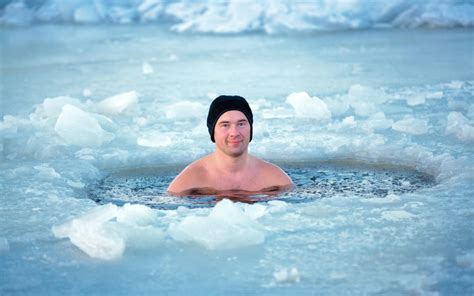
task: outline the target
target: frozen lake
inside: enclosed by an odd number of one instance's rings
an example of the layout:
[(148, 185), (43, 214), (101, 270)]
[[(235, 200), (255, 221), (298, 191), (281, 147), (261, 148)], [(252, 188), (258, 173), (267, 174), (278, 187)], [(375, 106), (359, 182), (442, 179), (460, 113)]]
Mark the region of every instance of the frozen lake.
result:
[[(174, 33), (159, 25), (40, 25), (2, 29), (0, 153), (0, 295), (330, 295), (472, 295), (474, 278), (474, 203), (473, 199), (474, 85), (474, 30), (469, 28), (368, 30), (272, 35), (249, 33), (229, 35)], [(116, 172), (154, 167), (177, 168), (213, 150), (205, 124), (208, 105), (217, 94), (238, 94), (247, 98), (255, 112), (254, 137), (249, 152), (268, 160), (284, 164), (291, 174), (291, 164), (322, 164), (313, 169), (336, 178), (354, 171), (353, 188), (364, 189), (363, 178), (384, 181), (376, 175), (381, 167), (404, 168), (416, 176), (429, 176), (429, 184), (412, 190), (388, 192), (366, 198), (337, 189), (328, 197), (297, 203), (280, 199), (251, 204), (235, 203), (225, 200), (212, 207), (149, 207), (138, 204), (98, 204), (90, 198), (90, 187)], [(350, 163), (349, 169), (329, 171), (324, 162)], [(311, 175), (319, 188), (329, 187), (322, 174)], [(409, 186), (411, 178), (402, 174), (399, 184)], [(300, 184), (295, 193), (306, 194)], [(168, 198), (161, 190), (157, 198)]]

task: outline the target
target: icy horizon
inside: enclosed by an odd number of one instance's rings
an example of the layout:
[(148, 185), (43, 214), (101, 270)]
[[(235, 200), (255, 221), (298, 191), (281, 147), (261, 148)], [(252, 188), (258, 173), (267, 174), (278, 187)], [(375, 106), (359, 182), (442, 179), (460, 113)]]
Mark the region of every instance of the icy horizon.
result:
[(414, 1), (403, 0), (389, 1), (355, 0), (347, 1), (342, 0), (332, 1), (324, 0), (304, 1), (268, 0), (255, 2), (231, 0), (225, 1), (194, 1), (180, 0), (176, 1), (158, 0), (117, 0), (113, 1), (97, 0), (80, 1), (42, 0), (38, 1), (22, 0), (0, 1), (0, 26), (27, 26), (41, 24), (165, 24), (171, 31), (180, 32), (211, 33), (219, 34), (258, 33), (274, 34), (285, 33), (314, 32), (391, 28), (450, 28), (474, 26), (474, 3), (467, 1), (446, 0)]

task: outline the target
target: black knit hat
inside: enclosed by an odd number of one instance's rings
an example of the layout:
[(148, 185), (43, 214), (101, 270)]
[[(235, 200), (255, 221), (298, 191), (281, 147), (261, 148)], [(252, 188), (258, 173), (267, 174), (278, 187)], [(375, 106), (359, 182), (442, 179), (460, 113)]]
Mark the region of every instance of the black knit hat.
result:
[(214, 137), (214, 128), (220, 116), (224, 113), (231, 110), (236, 110), (242, 112), (247, 118), (250, 124), (250, 142), (252, 139), (252, 135), (253, 127), (252, 129), (253, 119), (253, 115), (250, 106), (244, 98), (240, 96), (234, 96), (222, 95), (218, 97), (211, 103), (207, 119), (207, 125), (212, 142), (215, 142)]

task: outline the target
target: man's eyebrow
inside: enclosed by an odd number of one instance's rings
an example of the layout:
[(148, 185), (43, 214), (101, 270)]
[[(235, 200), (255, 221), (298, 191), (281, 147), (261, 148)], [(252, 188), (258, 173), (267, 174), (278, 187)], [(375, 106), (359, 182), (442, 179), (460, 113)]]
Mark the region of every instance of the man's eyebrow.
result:
[[(219, 121), (217, 124), (229, 123), (232, 121), (228, 120), (221, 120), (223, 121)], [(248, 122), (248, 120), (246, 119), (241, 119), (237, 121), (238, 123), (243, 122)]]

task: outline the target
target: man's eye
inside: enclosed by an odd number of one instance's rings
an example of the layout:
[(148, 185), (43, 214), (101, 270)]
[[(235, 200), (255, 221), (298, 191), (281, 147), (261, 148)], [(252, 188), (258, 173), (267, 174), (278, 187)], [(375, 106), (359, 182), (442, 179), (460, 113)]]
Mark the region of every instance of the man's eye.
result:
[(241, 122), (240, 121), (239, 126), (244, 126), (247, 124), (245, 122)]

